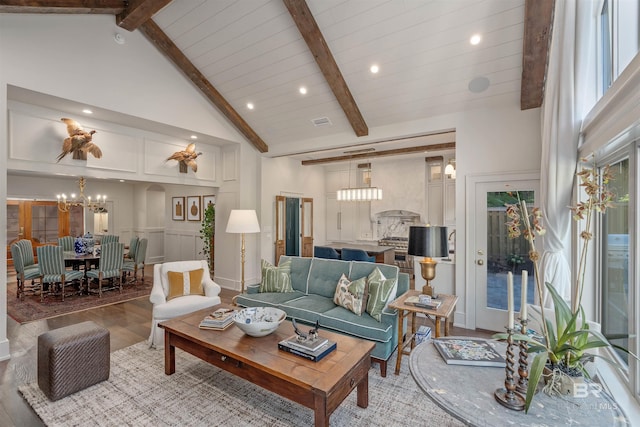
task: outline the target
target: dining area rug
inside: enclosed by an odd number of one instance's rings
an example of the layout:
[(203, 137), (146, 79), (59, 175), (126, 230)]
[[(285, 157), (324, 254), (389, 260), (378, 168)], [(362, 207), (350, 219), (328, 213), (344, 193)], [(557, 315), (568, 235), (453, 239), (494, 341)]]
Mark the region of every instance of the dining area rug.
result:
[[(54, 402), (49, 401), (35, 382), (21, 385), (17, 389), (47, 426), (184, 426), (310, 426), (314, 424), (313, 411), (232, 375), (181, 350), (176, 349), (176, 372), (170, 376), (164, 374), (164, 351), (149, 348), (144, 341), (111, 353), (111, 367), (109, 379)], [(404, 357), (400, 376), (389, 373), (386, 378), (381, 377), (378, 365), (374, 363), (369, 372), (369, 408), (357, 407), (355, 390), (343, 401), (330, 418), (330, 426), (373, 427), (436, 425), (441, 427), (462, 425), (435, 404), (417, 385), (411, 376), (408, 363)], [(388, 362), (395, 367), (395, 355)]]
[(55, 317), (62, 315), (126, 301), (150, 295), (154, 278), (150, 275), (145, 275), (144, 282), (140, 277), (136, 284), (123, 284), (122, 294), (118, 289), (106, 291), (100, 298), (97, 294), (65, 296), (64, 302), (60, 296), (47, 296), (43, 302), (40, 301), (40, 295), (25, 295), (23, 301), (16, 297), (17, 286), (15, 276), (7, 278), (7, 315), (19, 323), (23, 324), (33, 321)]

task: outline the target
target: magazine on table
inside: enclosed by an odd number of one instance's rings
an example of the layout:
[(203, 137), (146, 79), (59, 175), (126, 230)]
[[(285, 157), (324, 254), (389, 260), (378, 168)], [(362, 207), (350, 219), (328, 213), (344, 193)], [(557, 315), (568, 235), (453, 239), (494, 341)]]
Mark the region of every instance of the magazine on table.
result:
[(220, 308), (209, 314), (200, 322), (199, 327), (203, 329), (225, 329), (233, 323), (233, 315), (237, 312), (232, 309)]
[(504, 356), (497, 351), (493, 342), (485, 339), (475, 338), (449, 337), (445, 337), (432, 340), (434, 345), (446, 363), (451, 364), (476, 366), (499, 367), (505, 367), (506, 362)]
[(302, 357), (315, 362), (319, 361), (336, 349), (337, 345), (335, 342), (328, 340), (317, 349), (314, 351), (303, 350), (298, 347), (291, 346), (288, 338), (278, 343), (278, 348), (283, 351)]
[(410, 296), (406, 298), (405, 303), (411, 305), (421, 308), (424, 308), (433, 310), (437, 310), (441, 306), (442, 302), (437, 300), (432, 299), (428, 302), (421, 302), (418, 296)]

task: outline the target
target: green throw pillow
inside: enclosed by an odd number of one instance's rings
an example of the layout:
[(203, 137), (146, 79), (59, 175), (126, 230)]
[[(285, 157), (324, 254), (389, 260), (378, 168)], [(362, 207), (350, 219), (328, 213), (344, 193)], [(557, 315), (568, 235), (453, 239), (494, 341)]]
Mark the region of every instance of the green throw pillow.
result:
[(366, 307), (367, 289), (367, 278), (363, 277), (352, 282), (343, 274), (342, 275), (337, 285), (334, 297), (334, 303), (347, 309), (360, 316)]
[(259, 292), (293, 292), (290, 275), (291, 271), (291, 259), (281, 263), (278, 267), (274, 266), (264, 259), (261, 262), (262, 277)]
[(368, 287), (368, 298), (366, 306), (366, 312), (372, 317), (378, 321), (381, 321), (382, 317), (381, 316), (384, 309), (393, 299), (397, 290), (397, 278), (386, 279), (380, 270), (377, 268), (367, 277)]

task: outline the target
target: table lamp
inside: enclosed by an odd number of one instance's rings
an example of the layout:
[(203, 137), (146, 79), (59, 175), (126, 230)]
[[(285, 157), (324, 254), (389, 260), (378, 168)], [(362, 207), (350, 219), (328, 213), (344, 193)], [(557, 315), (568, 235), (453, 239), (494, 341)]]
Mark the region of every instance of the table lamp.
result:
[(227, 233), (241, 234), (241, 292), (245, 293), (245, 233), (257, 233), (261, 231), (255, 210), (232, 210), (230, 214), (226, 229)]
[(421, 276), (425, 279), (426, 283), (422, 290), (422, 293), (437, 298), (433, 288), (430, 283), (435, 278), (437, 261), (432, 257), (444, 257), (448, 256), (448, 251), (447, 228), (440, 226), (411, 226), (409, 230), (408, 255), (425, 257), (420, 261), (421, 269)]

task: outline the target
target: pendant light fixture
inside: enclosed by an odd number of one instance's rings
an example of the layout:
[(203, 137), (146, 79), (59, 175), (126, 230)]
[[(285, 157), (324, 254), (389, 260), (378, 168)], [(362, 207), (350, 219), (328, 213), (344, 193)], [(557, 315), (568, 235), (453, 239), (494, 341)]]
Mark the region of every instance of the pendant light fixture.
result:
[(363, 174), (363, 184), (368, 184), (368, 186), (354, 187), (343, 188), (343, 189), (337, 191), (337, 201), (365, 201), (382, 200), (382, 189), (371, 186), (371, 166), (370, 162), (365, 164), (359, 164), (356, 169), (364, 169)]

